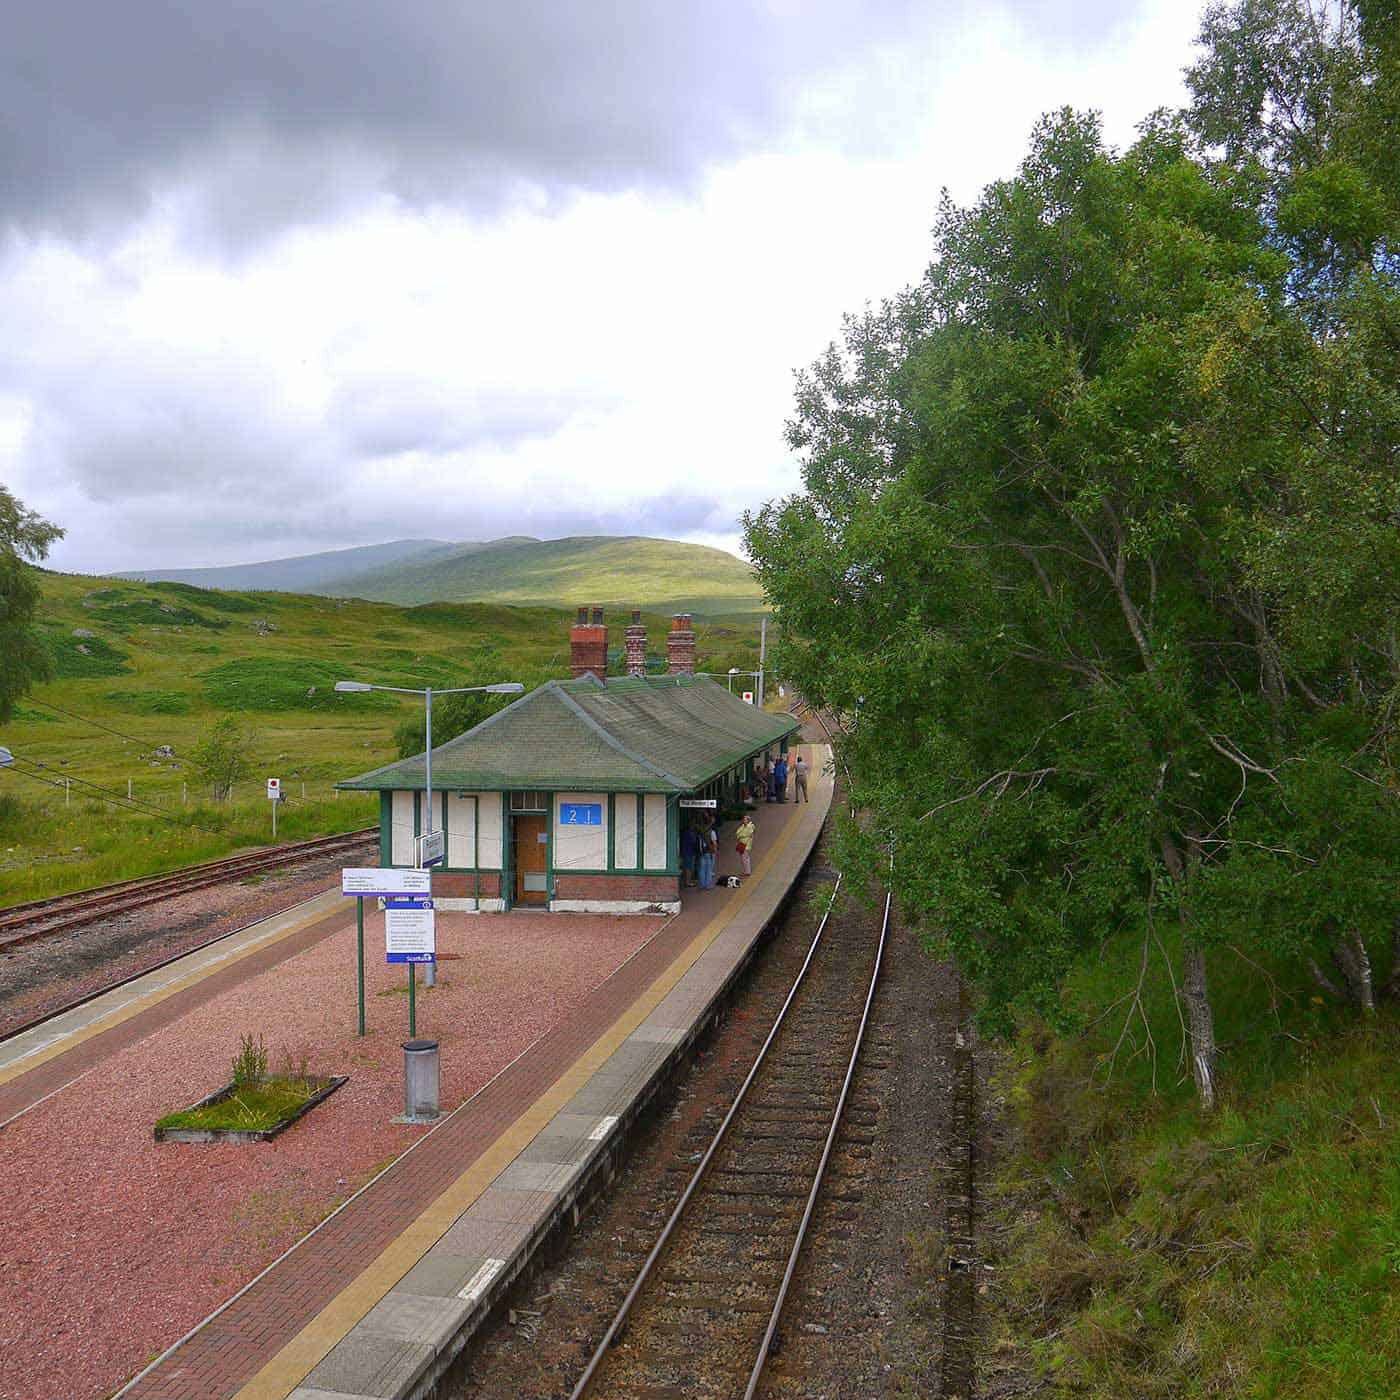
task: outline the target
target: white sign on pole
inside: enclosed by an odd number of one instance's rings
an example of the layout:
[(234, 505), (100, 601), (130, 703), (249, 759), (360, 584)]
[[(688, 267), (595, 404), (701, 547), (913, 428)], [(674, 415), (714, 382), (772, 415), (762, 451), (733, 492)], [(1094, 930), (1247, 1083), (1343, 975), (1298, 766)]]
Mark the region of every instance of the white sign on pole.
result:
[(679, 807), (686, 809), (717, 809), (717, 799), (707, 798), (680, 798)]
[(382, 897), (425, 896), (431, 894), (431, 871), (416, 869), (342, 868), (342, 895), (368, 897)]
[(752, 705), (754, 702), (754, 691), (745, 691), (741, 693), (744, 703)]
[(269, 800), (278, 800), (280, 796), (280, 778), (267, 778), (267, 796)]
[(435, 961), (435, 912), (429, 899), (416, 899), (400, 903), (388, 903), (385, 909), (385, 931), (386, 963), (430, 963)]
[(445, 857), (445, 832), (440, 830), (421, 835), (418, 839), (418, 864), (420, 868), (426, 868), (442, 863)]

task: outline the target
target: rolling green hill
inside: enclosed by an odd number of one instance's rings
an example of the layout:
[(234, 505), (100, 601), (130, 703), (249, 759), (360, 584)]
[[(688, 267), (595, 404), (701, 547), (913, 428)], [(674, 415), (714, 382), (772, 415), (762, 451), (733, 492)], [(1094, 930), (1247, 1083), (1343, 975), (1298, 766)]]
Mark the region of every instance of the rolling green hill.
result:
[(694, 544), (644, 537), (583, 536), (548, 541), (511, 539), (387, 565), (337, 582), (327, 590), (336, 595), (406, 603), (486, 600), (524, 605), (575, 605), (597, 603), (619, 607), (633, 606), (660, 613), (686, 611), (709, 617), (751, 614), (763, 610), (763, 596), (748, 564), (725, 551)]
[[(568, 672), (568, 610), (475, 602), (412, 606), (301, 594), (203, 590), (180, 582), (143, 583), (39, 571), (43, 599), (36, 623), (54, 661), (55, 677), (35, 689), (0, 735), (19, 761), (0, 772), (0, 906), (170, 868), (268, 841), (271, 831), (264, 779), (278, 775), (290, 800), (279, 817), (279, 837), (294, 839), (364, 826), (378, 819), (372, 802), (333, 790), (333, 782), (395, 758), (394, 728), (423, 712), (418, 698), (334, 692), (340, 677), (419, 688), (516, 679), (530, 685)], [(213, 807), (186, 760), (195, 743), (223, 716), (232, 716), (244, 732), (252, 767), (229, 804)], [(756, 625), (699, 625), (700, 665), (713, 671), (756, 666)], [(652, 653), (664, 652), (665, 615), (646, 615)], [(621, 648), (626, 616), (614, 609), (608, 617), (615, 652)], [(129, 781), (135, 808), (125, 804)]]

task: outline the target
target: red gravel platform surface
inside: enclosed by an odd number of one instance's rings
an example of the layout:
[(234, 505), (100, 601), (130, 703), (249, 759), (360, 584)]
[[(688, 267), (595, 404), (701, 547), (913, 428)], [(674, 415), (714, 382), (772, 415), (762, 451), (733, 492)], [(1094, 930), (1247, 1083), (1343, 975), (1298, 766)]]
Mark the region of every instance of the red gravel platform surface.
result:
[[(294, 957), (247, 978), (103, 1059), (89, 1072), (0, 1131), (0, 1187), (5, 1193), (4, 1270), (0, 1274), (0, 1396), (5, 1400), (93, 1400), (106, 1395), (230, 1296), (428, 1129), (391, 1123), (402, 1110), (402, 1041), (408, 1038), (404, 968), (384, 966), (379, 919), (366, 916), (369, 1035), (356, 1037), (353, 920)], [(656, 918), (509, 914), (440, 914), (439, 948), (461, 956), (440, 963), (438, 987), (418, 992), (418, 1033), (442, 1042), (442, 1108), (459, 1105), (578, 1008), (664, 925)], [(156, 1119), (224, 1084), (243, 1033), (262, 1034), (275, 1071), (286, 1057), (318, 1074), (349, 1074), (350, 1082), (277, 1140), (253, 1145), (155, 1144), (150, 1133)]]

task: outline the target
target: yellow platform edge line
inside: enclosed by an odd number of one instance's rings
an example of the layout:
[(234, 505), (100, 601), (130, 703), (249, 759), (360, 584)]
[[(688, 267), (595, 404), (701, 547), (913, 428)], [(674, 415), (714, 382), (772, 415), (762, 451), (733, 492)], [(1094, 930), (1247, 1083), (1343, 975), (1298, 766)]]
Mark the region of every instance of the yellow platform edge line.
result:
[[(278, 932), (255, 937), (246, 947), (219, 957), (179, 978), (124, 1003), (81, 1029), (65, 1035), (62, 1040), (15, 1061), (0, 1070), (1, 1086), (77, 1048), (94, 1037), (120, 1025), (175, 995), (269, 947), (273, 946), (319, 921), (334, 918), (337, 913), (333, 908), (304, 914)], [(184, 956), (195, 957), (209, 949), (195, 949)], [(257, 927), (256, 923), (241, 932), (250, 933)], [(266, 922), (283, 916), (270, 914)], [(237, 932), (227, 937), (237, 938)]]
[[(757, 892), (762, 879), (802, 828), (803, 818), (797, 816), (759, 864), (750, 883), (744, 885), (630, 1007), (435, 1200), (233, 1396), (231, 1400), (286, 1400), (334, 1347), (408, 1273), (484, 1191), (662, 1001)], [(808, 812), (830, 809), (830, 778), (818, 778), (827, 801), (809, 804)]]

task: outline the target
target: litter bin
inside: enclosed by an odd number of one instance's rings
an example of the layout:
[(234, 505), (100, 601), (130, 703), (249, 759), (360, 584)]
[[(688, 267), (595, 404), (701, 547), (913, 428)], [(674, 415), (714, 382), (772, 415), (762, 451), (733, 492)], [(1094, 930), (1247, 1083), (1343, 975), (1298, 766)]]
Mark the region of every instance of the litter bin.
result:
[(405, 1118), (413, 1122), (432, 1121), (439, 1115), (440, 1074), (439, 1043), (434, 1040), (419, 1039), (403, 1043), (405, 1062)]

